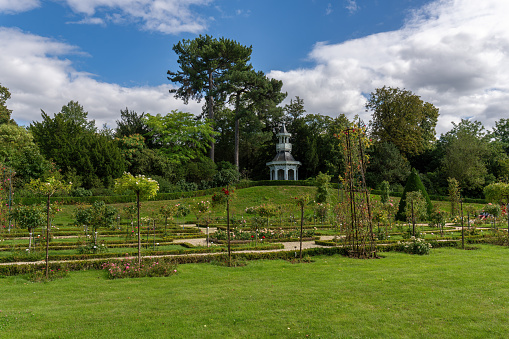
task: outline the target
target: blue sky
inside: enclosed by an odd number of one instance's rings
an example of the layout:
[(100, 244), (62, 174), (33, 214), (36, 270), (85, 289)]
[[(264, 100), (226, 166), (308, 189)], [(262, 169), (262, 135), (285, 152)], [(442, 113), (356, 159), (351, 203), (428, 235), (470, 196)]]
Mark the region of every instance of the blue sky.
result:
[(498, 0), (475, 1), (463, 0), (338, 0), (334, 1), (312, 0), (70, 0), (0, 0), (0, 83), (10, 89), (12, 97), (7, 103), (17, 123), (24, 124), (40, 119), (40, 109), (53, 114), (70, 100), (78, 100), (100, 127), (104, 122), (113, 128), (122, 108), (128, 107), (139, 112), (166, 113), (175, 108), (199, 114), (201, 103), (184, 104), (170, 95), (167, 90), (172, 86), (166, 78), (166, 71), (177, 69), (177, 57), (171, 48), (176, 42), (203, 34), (233, 39), (242, 44), (253, 46), (252, 63), (255, 68), (283, 81), (289, 99), (299, 95), (303, 99), (308, 113), (360, 115), (367, 122), (370, 114), (364, 111), (365, 95), (384, 85), (409, 89), (437, 106), (441, 113), (437, 130), (440, 134), (451, 128), (451, 121), (473, 117), (489, 128), (499, 119), (508, 117), (509, 91), (509, 28), (505, 18), (509, 12), (509, 6)]

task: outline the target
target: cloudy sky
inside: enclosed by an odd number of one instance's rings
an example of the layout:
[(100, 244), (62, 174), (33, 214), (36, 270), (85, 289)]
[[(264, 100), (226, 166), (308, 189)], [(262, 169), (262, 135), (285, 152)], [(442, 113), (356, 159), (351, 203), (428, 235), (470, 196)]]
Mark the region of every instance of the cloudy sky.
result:
[(17, 0), (0, 0), (0, 84), (8, 88), (13, 96), (7, 103), (17, 123), (25, 125), (41, 119), (41, 109), (50, 114), (55, 113), (71, 100), (78, 100), (100, 128), (104, 122), (113, 128), (122, 108), (127, 107), (138, 112), (163, 113), (176, 109), (199, 114), (202, 103), (184, 104), (167, 92), (172, 86), (166, 78), (167, 70), (177, 70), (177, 58), (171, 47), (181, 39), (192, 39), (200, 34), (229, 38), (253, 47), (252, 61), (254, 68), (283, 81), (289, 99), (298, 96), (304, 99), (307, 112), (333, 116), (344, 113), (351, 117), (358, 114), (367, 122), (371, 118), (364, 108), (367, 96), (379, 86), (395, 86), (411, 90), (440, 109), (438, 135), (450, 129), (452, 121), (468, 118), (480, 121), (489, 129), (501, 118), (509, 118), (509, 1), (503, 0), (327, 0)]

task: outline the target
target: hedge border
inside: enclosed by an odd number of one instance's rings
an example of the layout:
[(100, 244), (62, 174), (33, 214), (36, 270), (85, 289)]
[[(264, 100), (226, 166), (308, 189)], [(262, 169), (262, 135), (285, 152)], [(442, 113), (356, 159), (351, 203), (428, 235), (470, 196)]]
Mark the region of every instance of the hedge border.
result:
[[(97, 201), (103, 201), (108, 204), (119, 203), (130, 203), (136, 201), (136, 195), (115, 195), (111, 196), (70, 197), (51, 197), (52, 202), (58, 201), (67, 205), (79, 203), (83, 203), (92, 204)], [(307, 180), (294, 180), (296, 181), (276, 180), (242, 181), (235, 185), (237, 189), (241, 189), (253, 187), (266, 186), (315, 186), (315, 179)], [(218, 187), (201, 190), (184, 192), (164, 193), (159, 193), (149, 201), (173, 200), (204, 196), (217, 192)], [(29, 197), (22, 197), (20, 203), (26, 205), (41, 203), (45, 202), (45, 197), (31, 196)], [(464, 203), (471, 203), (486, 204), (486, 199), (463, 198)], [(442, 201), (449, 201), (449, 196), (429, 195), (431, 200)], [(401, 198), (403, 192), (391, 192), (390, 196)], [(382, 191), (373, 189), (369, 193), (377, 195), (381, 195)], [(340, 187), (338, 183), (331, 183), (331, 189), (337, 189)]]

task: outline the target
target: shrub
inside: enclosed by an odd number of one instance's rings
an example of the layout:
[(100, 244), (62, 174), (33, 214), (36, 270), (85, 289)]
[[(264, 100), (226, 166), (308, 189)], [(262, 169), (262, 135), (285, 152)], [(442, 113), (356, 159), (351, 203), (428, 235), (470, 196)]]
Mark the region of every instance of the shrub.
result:
[(166, 277), (177, 273), (177, 264), (165, 262), (156, 259), (148, 261), (144, 260), (140, 265), (134, 260), (126, 259), (119, 262), (108, 262), (103, 264), (102, 267), (107, 273), (109, 279), (135, 278), (140, 277)]
[(416, 170), (414, 168), (407, 180), (404, 191), (402, 197), (400, 201), (399, 208), (398, 212), (396, 216), (396, 220), (405, 221), (406, 196), (408, 192), (419, 191), (423, 194), (422, 195), (426, 202), (427, 212), (429, 216), (432, 212), (433, 207), (431, 201), (421, 180)]
[(418, 238), (412, 237), (409, 242), (398, 243), (397, 247), (399, 251), (412, 254), (425, 255), (429, 254), (431, 248), (431, 244), (427, 242), (420, 238)]
[(66, 267), (61, 267), (49, 270), (48, 278), (46, 278), (46, 275), (45, 270), (41, 270), (34, 267), (33, 266), (30, 272), (29, 272), (27, 277), (29, 281), (35, 282), (39, 282), (52, 281), (54, 280), (63, 278), (67, 276), (69, 271)]
[(92, 191), (86, 189), (82, 187), (78, 187), (78, 188), (72, 190), (71, 192), (71, 196), (74, 197), (85, 197), (92, 196)]

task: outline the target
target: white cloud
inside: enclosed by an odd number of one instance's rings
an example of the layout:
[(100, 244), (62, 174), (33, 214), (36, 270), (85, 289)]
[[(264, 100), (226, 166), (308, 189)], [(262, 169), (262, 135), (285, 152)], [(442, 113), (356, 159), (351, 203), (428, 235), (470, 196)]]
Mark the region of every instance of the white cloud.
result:
[(0, 0), (0, 13), (17, 13), (27, 11), (33, 9), (34, 9), (40, 6), (40, 1), (38, 0)]
[(355, 13), (358, 9), (358, 4), (357, 6), (356, 0), (346, 0), (347, 3), (345, 7), (350, 13), (351, 14)]
[(40, 110), (44, 110), (48, 114), (59, 112), (62, 106), (73, 100), (78, 101), (89, 114), (89, 119), (95, 119), (98, 127), (105, 123), (113, 128), (120, 115), (120, 110), (126, 107), (137, 112), (160, 113), (164, 114), (173, 109), (177, 109), (197, 114), (201, 112), (201, 104), (191, 102), (187, 105), (176, 99), (169, 93), (170, 85), (162, 85), (155, 87), (139, 87), (129, 88), (107, 83), (96, 81), (91, 74), (76, 71), (71, 62), (64, 57), (71, 53), (81, 53), (78, 48), (58, 41), (26, 33), (16, 29), (0, 28), (0, 72), (2, 85), (10, 89), (11, 97), (7, 102), (7, 106), (14, 111), (12, 116), (19, 124), (27, 124), (41, 119)]
[(487, 127), (492, 127), (496, 120), (507, 117), (507, 108), (509, 104), (509, 22), (505, 19), (509, 10), (509, 1), (487, 0), (480, 2), (466, 0), (440, 0), (432, 3), (414, 12), (401, 30), (376, 34), (338, 44), (316, 43), (308, 57), (317, 64), (311, 69), (300, 69), (287, 72), (271, 71), (270, 76), (284, 81), (284, 89), (292, 97), (297, 95), (303, 98), (308, 112), (318, 112), (334, 116), (340, 113), (347, 113), (351, 117), (358, 113), (367, 123), (371, 114), (364, 111), (365, 95), (384, 85), (405, 88), (421, 96), (423, 100), (431, 102), (441, 110), (437, 130), (439, 134), (452, 128), (450, 122), (469, 117), (480, 121)]
[(330, 15), (333, 11), (332, 4), (330, 3), (328, 3), (326, 10), (326, 15)]
[(175, 34), (186, 32), (197, 33), (205, 29), (206, 25), (206, 20), (191, 10), (193, 6), (204, 6), (209, 4), (212, 0), (89, 0), (85, 1), (81, 0), (64, 0), (73, 12), (86, 16), (78, 23), (97, 23), (98, 21), (115, 23), (129, 21), (141, 24), (144, 29), (151, 31), (156, 31), (168, 34)]

